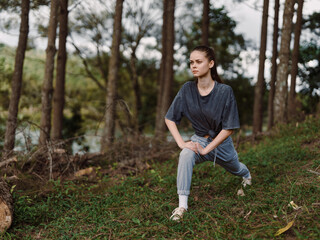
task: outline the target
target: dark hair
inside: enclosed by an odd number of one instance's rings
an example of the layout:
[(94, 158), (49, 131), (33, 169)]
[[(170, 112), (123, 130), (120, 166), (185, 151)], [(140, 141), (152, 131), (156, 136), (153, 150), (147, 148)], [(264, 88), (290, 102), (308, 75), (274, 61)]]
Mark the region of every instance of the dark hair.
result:
[(217, 67), (216, 69), (217, 63), (217, 62), (215, 58), (215, 54), (213, 48), (207, 47), (209, 46), (199, 45), (201, 46), (197, 46), (191, 51), (197, 51), (205, 53), (206, 58), (210, 61), (212, 60), (214, 61), (214, 65), (211, 69), (211, 75), (212, 79), (220, 83), (222, 83), (222, 81), (217, 72)]

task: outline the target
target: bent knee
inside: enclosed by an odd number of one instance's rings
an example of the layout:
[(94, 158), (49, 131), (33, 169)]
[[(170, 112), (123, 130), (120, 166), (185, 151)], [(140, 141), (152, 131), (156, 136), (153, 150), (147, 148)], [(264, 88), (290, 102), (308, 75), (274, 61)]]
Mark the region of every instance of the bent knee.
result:
[(188, 161), (194, 162), (195, 158), (195, 154), (194, 151), (190, 150), (192, 149), (184, 148), (180, 153), (179, 159), (179, 163), (182, 162), (190, 162)]
[(188, 148), (184, 148), (180, 153), (180, 158), (193, 157), (194, 157), (195, 154), (193, 150), (192, 152), (192, 150)]

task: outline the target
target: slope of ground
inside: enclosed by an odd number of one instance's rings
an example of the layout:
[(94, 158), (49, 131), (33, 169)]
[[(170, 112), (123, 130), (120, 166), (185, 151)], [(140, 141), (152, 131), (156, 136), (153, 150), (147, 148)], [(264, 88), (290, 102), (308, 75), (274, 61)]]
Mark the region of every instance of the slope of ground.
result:
[(226, 172), (219, 166), (213, 167), (212, 163), (205, 163), (195, 166), (188, 210), (182, 222), (178, 223), (169, 220), (172, 211), (178, 204), (175, 183), (177, 158), (166, 161), (159, 161), (155, 158), (148, 162), (149, 168), (141, 172), (124, 175), (112, 175), (96, 167), (94, 177), (86, 177), (71, 181), (50, 181), (40, 190), (32, 192), (18, 188), (13, 191), (15, 203), (14, 225), (1, 237), (8, 239), (144, 239), (273, 239), (279, 229), (277, 239), (320, 239), (320, 118), (308, 117), (304, 122), (278, 127), (273, 133), (261, 138), (258, 143), (247, 141), (239, 146), (239, 157), (251, 170), (253, 178), (253, 185), (244, 189), (245, 196), (238, 196), (237, 192), (241, 187), (241, 179)]

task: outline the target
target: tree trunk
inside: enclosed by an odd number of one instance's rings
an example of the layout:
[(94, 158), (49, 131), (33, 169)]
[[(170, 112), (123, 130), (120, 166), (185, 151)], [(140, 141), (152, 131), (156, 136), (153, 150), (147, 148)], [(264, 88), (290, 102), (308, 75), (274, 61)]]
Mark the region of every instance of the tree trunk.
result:
[(59, 44), (57, 61), (56, 76), (56, 82), (53, 99), (53, 126), (52, 137), (54, 140), (58, 140), (62, 139), (63, 119), (63, 112), (65, 101), (65, 74), (67, 58), (66, 43), (67, 38), (68, 34), (68, 0), (60, 0), (59, 27)]
[(268, 131), (272, 128), (274, 120), (274, 111), (273, 106), (275, 91), (276, 75), (277, 71), (277, 67), (278, 47), (278, 41), (279, 29), (278, 25), (279, 17), (279, 1), (281, 0), (275, 0), (274, 13), (274, 18), (273, 39), (273, 43), (272, 58), (271, 63), (272, 61), (271, 79), (270, 84), (270, 88), (268, 100)]
[(203, 0), (203, 7), (202, 24), (202, 42), (201, 40), (202, 45), (208, 46), (209, 44), (209, 16), (210, 4), (210, 0)]
[(283, 18), (283, 24), (281, 38), (281, 44), (279, 54), (279, 63), (277, 67), (277, 78), (275, 95), (274, 102), (274, 117), (275, 123), (285, 123), (287, 120), (287, 108), (288, 86), (287, 80), (288, 74), (288, 69), (290, 54), (290, 47), (291, 35), (292, 21), (294, 10), (294, 6), (295, 0), (286, 0), (284, 9)]
[(9, 187), (5, 181), (1, 180), (0, 183), (0, 232), (2, 233), (6, 231), (11, 225), (13, 218), (13, 202), (12, 195), (11, 195)]
[(260, 47), (259, 64), (259, 68), (257, 84), (256, 83), (255, 90), (254, 106), (253, 117), (253, 134), (257, 134), (258, 132), (262, 132), (263, 114), (263, 100), (265, 88), (265, 85), (264, 72), (266, 55), (267, 39), (268, 14), (269, 2), (269, 0), (264, 0), (263, 13), (262, 19), (261, 34), (261, 43)]
[(12, 86), (11, 84), (12, 91), (9, 105), (8, 114), (8, 118), (6, 124), (6, 129), (4, 147), (4, 152), (8, 155), (14, 149), (15, 143), (15, 134), (17, 126), (17, 119), (19, 103), (20, 98), (21, 94), (21, 88), (22, 82), (23, 68), (25, 53), (27, 46), (28, 35), (29, 29), (29, 18), (30, 0), (22, 0), (21, 5), (21, 18), (19, 39), (15, 59), (15, 66), (13, 75), (12, 80)]
[(156, 134), (161, 132), (159, 126), (162, 124), (160, 123), (164, 120), (161, 118), (160, 112), (162, 104), (162, 100), (164, 84), (165, 63), (167, 52), (166, 54), (167, 36), (167, 31), (166, 33), (168, 22), (168, 14), (167, 10), (168, 6), (168, 0), (163, 0), (163, 18), (162, 35), (162, 39), (161, 43), (162, 47), (161, 53), (162, 55), (160, 66), (158, 82), (157, 101), (156, 113), (156, 117), (155, 130)]
[(132, 81), (135, 99), (135, 103), (134, 120), (134, 129), (136, 132), (140, 132), (141, 128), (139, 119), (141, 108), (142, 110), (142, 104), (140, 90), (140, 86), (138, 80), (138, 76), (136, 66), (137, 59), (136, 55), (136, 51), (138, 44), (138, 42), (136, 46), (137, 47), (133, 47), (130, 61), (130, 65), (132, 77), (131, 76)]
[(50, 16), (48, 30), (48, 42), (46, 52), (46, 59), (44, 79), (42, 90), (42, 108), (40, 126), (40, 130), (39, 145), (45, 145), (46, 141), (50, 139), (51, 123), (52, 100), (53, 90), (53, 81), (54, 65), (56, 50), (55, 42), (56, 38), (57, 21), (58, 5), (58, 0), (51, 0)]
[(173, 71), (174, 39), (174, 18), (175, 0), (164, 0), (169, 2), (163, 5), (168, 8), (163, 10), (167, 12), (167, 26), (165, 30), (166, 37), (165, 52), (165, 56), (162, 56), (162, 58), (165, 58), (161, 69), (162, 73), (163, 79), (161, 79), (163, 83), (162, 95), (160, 99), (161, 103), (160, 102), (159, 112), (157, 112), (157, 116), (158, 124), (156, 127), (156, 134), (160, 135), (164, 133), (166, 129), (164, 118), (167, 111), (170, 105), (173, 80), (173, 75), (174, 75)]
[(117, 79), (119, 66), (120, 50), (119, 50), (121, 42), (122, 17), (123, 4), (123, 0), (117, 0), (116, 3), (115, 16), (114, 20), (113, 33), (111, 53), (109, 65), (108, 80), (107, 96), (106, 101), (106, 115), (104, 132), (102, 137), (101, 144), (101, 152), (105, 151), (108, 145), (114, 141), (115, 128), (116, 104)]
[(303, 14), (303, 8), (304, 0), (298, 0), (297, 18), (295, 26), (294, 35), (294, 46), (292, 54), (291, 76), (291, 81), (289, 97), (288, 102), (288, 118), (293, 120), (297, 113), (296, 105), (296, 94), (295, 90), (296, 86), (296, 78), (298, 71), (298, 64), (300, 41), (301, 30), (303, 17), (302, 12)]

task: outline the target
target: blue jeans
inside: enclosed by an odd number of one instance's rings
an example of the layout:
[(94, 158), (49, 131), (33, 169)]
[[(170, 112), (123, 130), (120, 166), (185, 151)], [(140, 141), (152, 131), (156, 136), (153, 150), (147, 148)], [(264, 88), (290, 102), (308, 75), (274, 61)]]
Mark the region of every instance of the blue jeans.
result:
[[(207, 161), (215, 162), (220, 165), (224, 168), (229, 172), (235, 175), (247, 178), (251, 178), (248, 168), (243, 163), (239, 162), (238, 155), (234, 147), (231, 136), (229, 136), (225, 141), (221, 143), (218, 147), (206, 155), (197, 154), (193, 151), (185, 147), (181, 152), (179, 157), (179, 161), (177, 173), (177, 190), (178, 194), (189, 195), (190, 191), (192, 175), (194, 165), (200, 163)], [(191, 141), (200, 143), (203, 148), (204, 148), (211, 142), (206, 138), (195, 135), (191, 136)]]

